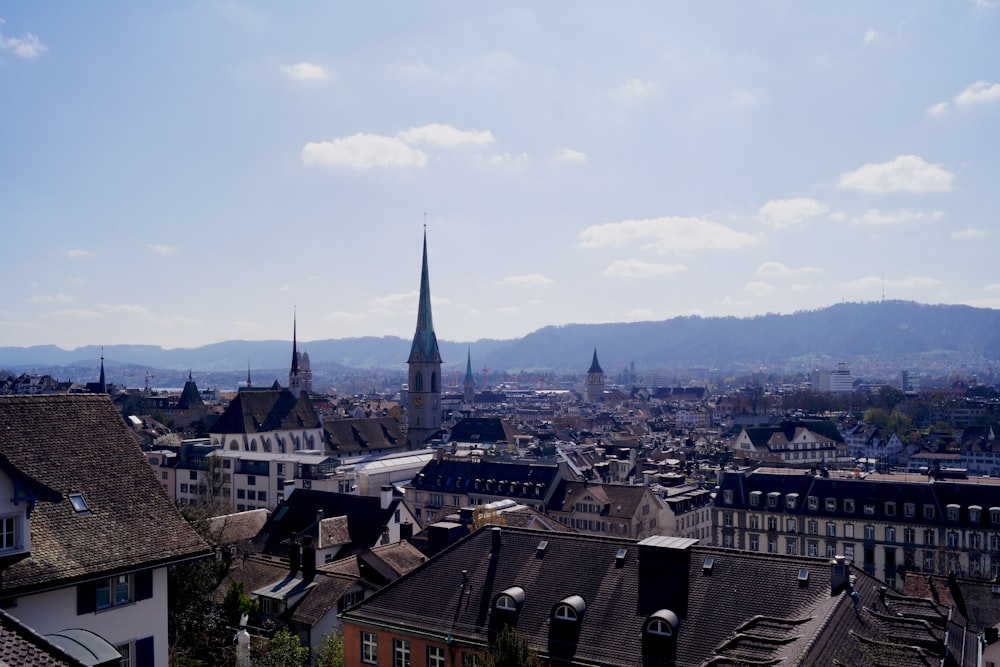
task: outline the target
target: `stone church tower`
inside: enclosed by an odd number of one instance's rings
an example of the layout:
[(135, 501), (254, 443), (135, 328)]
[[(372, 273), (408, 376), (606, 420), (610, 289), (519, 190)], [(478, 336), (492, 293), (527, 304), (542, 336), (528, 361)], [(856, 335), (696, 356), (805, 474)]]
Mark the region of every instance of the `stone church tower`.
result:
[[(297, 318), (293, 318), (293, 340), (292, 359), (289, 374), (288, 388), (297, 398), (304, 390), (308, 395), (312, 390), (312, 376), (308, 354), (304, 352), (301, 355), (297, 350)], [(249, 383), (249, 371), (248, 373), (248, 385)]]
[(591, 403), (595, 403), (602, 400), (604, 392), (604, 383), (605, 379), (604, 372), (599, 364), (596, 349), (595, 347), (591, 366), (587, 374), (586, 402)]
[(417, 323), (408, 361), (408, 427), (407, 444), (409, 449), (421, 449), (425, 442), (441, 429), (441, 369), (442, 363), (432, 319), (427, 253), (426, 232), (425, 228), (419, 296)]

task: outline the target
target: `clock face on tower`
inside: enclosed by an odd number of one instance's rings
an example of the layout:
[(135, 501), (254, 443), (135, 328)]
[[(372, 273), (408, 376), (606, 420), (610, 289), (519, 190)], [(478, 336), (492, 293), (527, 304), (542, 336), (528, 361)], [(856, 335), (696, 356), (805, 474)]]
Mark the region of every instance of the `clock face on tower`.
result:
[(422, 407), (423, 403), (423, 396), (418, 394), (418, 395), (414, 396), (413, 399), (413, 404), (415, 408), (419, 408)]

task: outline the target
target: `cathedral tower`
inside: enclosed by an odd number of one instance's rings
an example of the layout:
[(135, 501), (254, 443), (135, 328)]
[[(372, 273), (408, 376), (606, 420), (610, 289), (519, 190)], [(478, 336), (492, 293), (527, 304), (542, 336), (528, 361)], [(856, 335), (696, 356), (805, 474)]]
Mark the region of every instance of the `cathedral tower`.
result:
[(424, 234), (417, 322), (408, 362), (408, 448), (421, 449), (425, 442), (439, 430), (441, 425), (441, 367), (442, 363), (432, 319), (427, 253), (426, 228)]
[(588, 403), (595, 403), (602, 400), (604, 391), (604, 372), (599, 364), (596, 349), (595, 347), (591, 366), (587, 374), (587, 378), (586, 399)]
[(471, 407), (475, 401), (475, 381), (471, 364), (471, 347), (468, 353), (467, 368), (464, 380), (463, 391), (463, 403)]

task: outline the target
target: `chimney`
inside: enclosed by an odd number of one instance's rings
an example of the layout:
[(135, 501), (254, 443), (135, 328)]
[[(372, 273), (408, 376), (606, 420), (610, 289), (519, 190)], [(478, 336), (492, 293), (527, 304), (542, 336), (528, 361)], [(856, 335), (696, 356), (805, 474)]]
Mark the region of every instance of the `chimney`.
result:
[(316, 550), (311, 536), (307, 535), (302, 538), (302, 567), (303, 581), (310, 582), (314, 579), (316, 571)]
[(324, 519), (325, 518), (325, 514), (324, 510), (320, 509), (318, 509), (316, 513), (316, 523), (318, 527)]
[(661, 609), (669, 609), (682, 618), (687, 617), (691, 553), (691, 548), (698, 540), (685, 538), (662, 536), (657, 535), (642, 539), (636, 546), (637, 550), (639, 602), (639, 613), (648, 616)]
[(393, 499), (393, 487), (390, 485), (383, 485), (380, 489), (380, 493), (381, 509), (388, 509)]
[(831, 567), (831, 595), (833, 596), (850, 587), (850, 570), (849, 565), (846, 559), (843, 555), (839, 555), (830, 561)]
[(404, 522), (400, 524), (400, 540), (402, 541), (406, 540), (407, 541), (411, 540), (413, 536), (413, 524), (408, 521), (404, 521)]
[(300, 547), (297, 536), (293, 535), (290, 541), (289, 564), (289, 576), (294, 577), (299, 571), (301, 563), (301, 554)]
[(283, 487), (283, 497), (287, 500), (295, 490), (295, 484), (294, 480), (286, 480)]
[(464, 525), (473, 525), (474, 507), (460, 507), (459, 510), (459, 521)]
[(491, 541), (492, 553), (494, 558), (498, 556), (501, 546), (501, 527), (493, 527), (491, 529), (492, 543)]

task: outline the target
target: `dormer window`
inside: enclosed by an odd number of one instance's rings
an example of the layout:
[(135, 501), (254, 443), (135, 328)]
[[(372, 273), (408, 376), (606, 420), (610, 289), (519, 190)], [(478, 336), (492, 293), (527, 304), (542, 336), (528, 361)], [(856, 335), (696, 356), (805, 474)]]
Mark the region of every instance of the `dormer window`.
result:
[(679, 620), (674, 613), (665, 609), (657, 611), (646, 620), (643, 631), (647, 635), (652, 635), (658, 637), (674, 637), (679, 626)]
[(816, 496), (808, 496), (807, 501), (809, 510), (818, 510), (819, 504), (819, 498)]
[(768, 495), (768, 508), (778, 508), (778, 501), (781, 494), (778, 492), (770, 492)]
[(733, 504), (733, 492), (730, 488), (723, 491), (724, 497), (724, 504)]
[(501, 592), (497, 597), (495, 603), (495, 608), (500, 611), (511, 613), (515, 613), (519, 610), (525, 599), (525, 593), (522, 587), (511, 587)]
[(78, 493), (73, 493), (68, 496), (74, 510), (77, 514), (81, 514), (89, 512), (89, 508), (83, 495)]
[(553, 609), (552, 616), (553, 620), (565, 622), (578, 622), (586, 610), (586, 604), (583, 598), (578, 595), (572, 595), (557, 603)]
[(982, 507), (977, 505), (970, 505), (969, 508), (969, 521), (975, 523), (979, 523), (981, 520)]
[(953, 521), (958, 521), (959, 517), (960, 506), (956, 504), (949, 504), (946, 509), (947, 509), (948, 520)]
[(759, 491), (753, 491), (749, 493), (750, 505), (755, 507), (759, 506), (762, 493)]
[(855, 503), (853, 499), (844, 499), (844, 512), (849, 513), (853, 513), (855, 509)]

